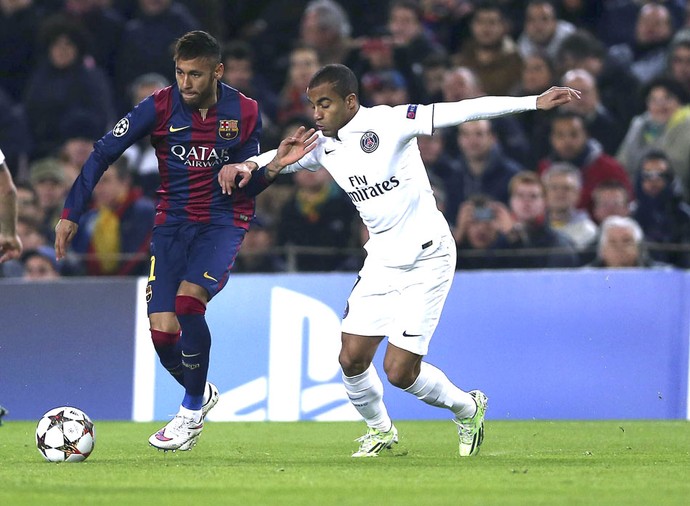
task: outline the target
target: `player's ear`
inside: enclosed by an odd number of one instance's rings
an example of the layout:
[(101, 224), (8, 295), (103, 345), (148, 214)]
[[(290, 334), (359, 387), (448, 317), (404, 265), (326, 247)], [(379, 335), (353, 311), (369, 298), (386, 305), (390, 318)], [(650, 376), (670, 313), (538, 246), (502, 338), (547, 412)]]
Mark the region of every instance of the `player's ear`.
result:
[(358, 100), (357, 97), (358, 96), (354, 93), (350, 93), (345, 99), (345, 100), (347, 107), (351, 109), (356, 108)]
[(217, 64), (214, 70), (214, 76), (216, 80), (220, 80), (223, 76), (224, 72), (224, 65), (222, 62)]

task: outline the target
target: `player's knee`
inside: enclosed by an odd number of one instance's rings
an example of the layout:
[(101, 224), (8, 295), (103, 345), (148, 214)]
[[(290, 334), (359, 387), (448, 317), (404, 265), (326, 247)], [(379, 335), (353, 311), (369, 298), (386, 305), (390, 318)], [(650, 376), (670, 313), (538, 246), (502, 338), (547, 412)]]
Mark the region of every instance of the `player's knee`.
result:
[(185, 295), (177, 295), (175, 301), (175, 311), (177, 315), (205, 315), (206, 307), (202, 301), (194, 297)]
[(387, 376), (388, 381), (394, 386), (403, 389), (407, 388), (413, 384), (416, 379), (412, 371), (400, 366), (399, 364), (388, 364), (384, 363), (384, 370)]
[(368, 369), (370, 362), (352, 356), (352, 355), (341, 350), (339, 357), (339, 362), (344, 375), (350, 377), (356, 376), (363, 373)]

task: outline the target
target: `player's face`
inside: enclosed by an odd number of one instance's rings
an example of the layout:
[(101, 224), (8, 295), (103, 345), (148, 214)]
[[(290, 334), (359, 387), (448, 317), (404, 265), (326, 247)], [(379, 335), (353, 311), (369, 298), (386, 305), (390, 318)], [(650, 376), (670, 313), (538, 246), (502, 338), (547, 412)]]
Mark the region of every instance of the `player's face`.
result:
[(216, 91), (217, 81), (223, 76), (223, 64), (220, 63), (216, 64), (211, 60), (207, 58), (197, 58), (190, 60), (184, 60), (178, 59), (176, 62), (176, 78), (180, 93), (183, 100), (189, 106), (201, 109), (206, 109), (213, 105), (217, 101)]
[(339, 129), (348, 123), (352, 118), (358, 109), (358, 102), (355, 94), (351, 94), (343, 99), (336, 92), (331, 83), (324, 83), (313, 88), (307, 89), (307, 97), (313, 109), (313, 117), (317, 127), (327, 137), (335, 137)]

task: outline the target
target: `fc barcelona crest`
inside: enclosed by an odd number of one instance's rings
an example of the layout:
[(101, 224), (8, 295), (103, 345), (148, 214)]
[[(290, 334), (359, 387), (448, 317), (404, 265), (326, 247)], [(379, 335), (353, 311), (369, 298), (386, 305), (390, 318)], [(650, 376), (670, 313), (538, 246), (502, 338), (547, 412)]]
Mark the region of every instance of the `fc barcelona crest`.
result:
[(239, 133), (238, 120), (219, 120), (219, 130), (218, 130), (220, 137), (226, 140), (231, 140), (237, 137), (238, 133)]

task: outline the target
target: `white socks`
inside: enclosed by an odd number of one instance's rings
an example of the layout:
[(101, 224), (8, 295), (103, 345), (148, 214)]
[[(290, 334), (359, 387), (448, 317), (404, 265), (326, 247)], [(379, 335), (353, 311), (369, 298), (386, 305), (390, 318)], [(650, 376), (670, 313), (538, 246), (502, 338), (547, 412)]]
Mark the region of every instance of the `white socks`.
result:
[(379, 430), (385, 432), (389, 431), (393, 425), (383, 402), (383, 385), (372, 362), (367, 370), (357, 376), (349, 377), (342, 375), (342, 379), (348, 396), (353, 405), (364, 419), (368, 426)]
[(433, 406), (445, 408), (451, 410), (458, 419), (468, 418), (474, 415), (476, 411), (476, 404), (474, 400), (468, 393), (463, 391), (451, 383), (447, 377), (442, 371), (430, 364), (422, 362), (419, 376), (412, 385), (405, 390), (424, 402)]

